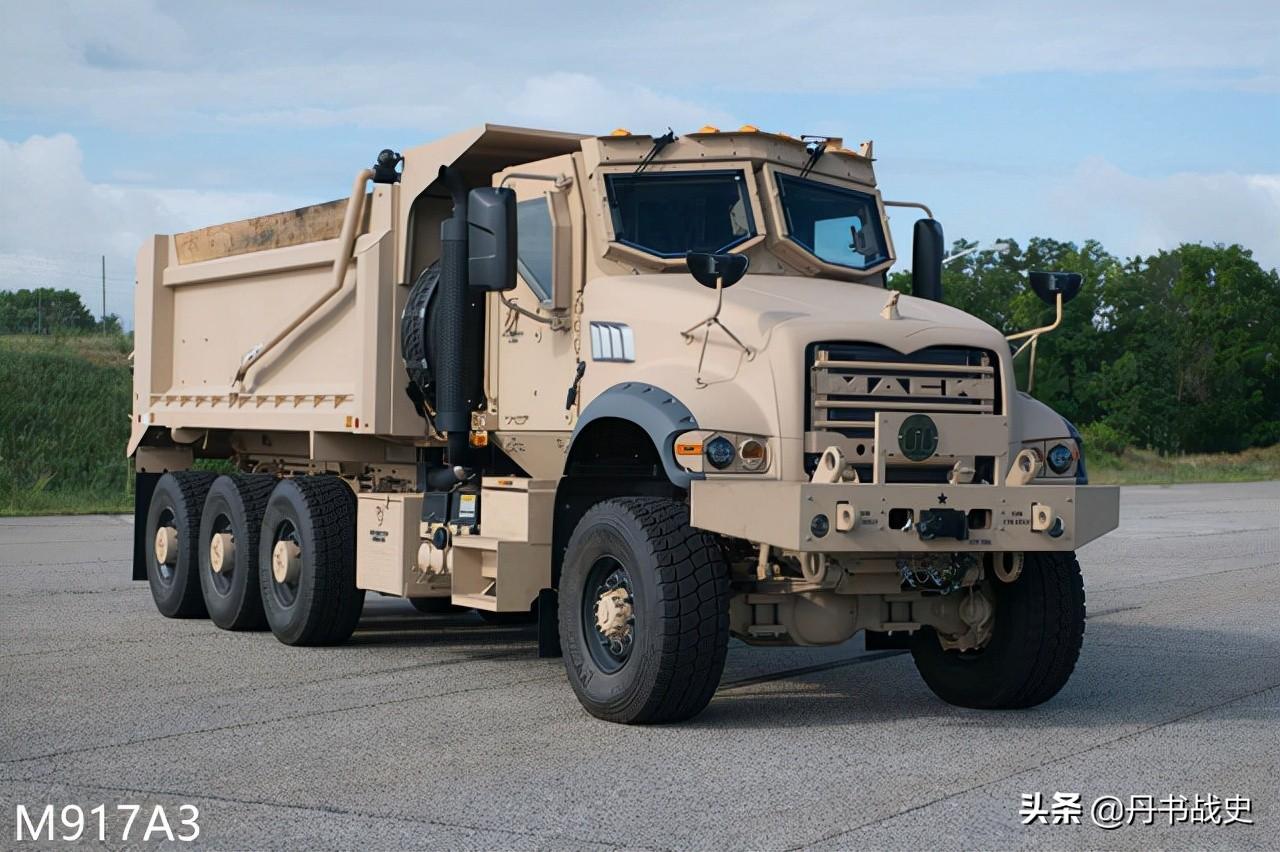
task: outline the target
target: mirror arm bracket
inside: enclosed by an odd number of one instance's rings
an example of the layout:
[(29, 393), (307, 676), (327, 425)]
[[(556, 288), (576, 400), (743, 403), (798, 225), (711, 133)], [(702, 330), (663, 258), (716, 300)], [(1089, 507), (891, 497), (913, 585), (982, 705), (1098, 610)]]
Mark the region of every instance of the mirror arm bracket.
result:
[[(1049, 325), (1009, 335), (1006, 335), (1006, 341), (1012, 341), (1030, 337), (1037, 337), (1042, 334), (1052, 331), (1059, 327), (1063, 319), (1063, 296), (1061, 292), (1055, 294), (1056, 315), (1054, 322)], [(1025, 345), (1017, 351), (1021, 352)]]
[(883, 205), (887, 207), (898, 207), (915, 208), (924, 211), (927, 217), (931, 219), (935, 218), (932, 213), (931, 209), (923, 203), (910, 201), (900, 201), (882, 200)]
[(548, 317), (543, 316), (520, 306), (513, 301), (508, 299), (503, 293), (499, 292), (499, 298), (502, 304), (507, 308), (534, 321), (551, 326), (554, 329), (563, 328), (562, 317), (555, 315)]

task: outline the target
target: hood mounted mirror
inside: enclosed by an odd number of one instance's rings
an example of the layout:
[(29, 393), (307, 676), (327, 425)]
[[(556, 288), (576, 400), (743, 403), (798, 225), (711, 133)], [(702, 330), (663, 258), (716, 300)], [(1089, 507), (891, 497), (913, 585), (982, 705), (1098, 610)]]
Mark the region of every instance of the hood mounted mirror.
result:
[(1056, 304), (1056, 296), (1061, 295), (1063, 303), (1069, 302), (1079, 293), (1082, 283), (1082, 277), (1081, 273), (1034, 271), (1030, 271), (1028, 275), (1030, 286), (1037, 296), (1051, 306)]
[(754, 352), (719, 319), (724, 300), (724, 290), (739, 281), (748, 269), (749, 259), (746, 255), (725, 253), (717, 254), (709, 253), (687, 252), (686, 259), (690, 274), (703, 286), (716, 291), (716, 305), (712, 315), (681, 333), (686, 341), (692, 342), (698, 333), (702, 332), (702, 341), (695, 381), (700, 388), (708, 386), (702, 375), (708, 343), (713, 329), (718, 329), (725, 334), (748, 359), (754, 357)]
[(719, 287), (728, 288), (737, 283), (745, 274), (749, 265), (749, 258), (744, 254), (688, 252), (685, 257), (690, 274), (703, 286), (713, 290)]

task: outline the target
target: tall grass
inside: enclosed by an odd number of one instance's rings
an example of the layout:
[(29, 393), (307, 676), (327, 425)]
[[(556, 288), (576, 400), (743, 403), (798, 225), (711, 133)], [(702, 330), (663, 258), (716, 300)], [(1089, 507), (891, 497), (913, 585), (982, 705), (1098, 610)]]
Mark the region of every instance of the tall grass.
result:
[(130, 429), (131, 373), (127, 357), (132, 343), (123, 335), (86, 335), (64, 337), (0, 336), (0, 515), (72, 512), (126, 511), (131, 508), (129, 465), (124, 452)]
[(1250, 449), (1237, 453), (1162, 455), (1150, 450), (1128, 448), (1117, 453), (1091, 447), (1086, 436), (1086, 453), (1088, 473), (1092, 484), (1169, 484), (1203, 482), (1238, 482), (1280, 479), (1280, 445)]

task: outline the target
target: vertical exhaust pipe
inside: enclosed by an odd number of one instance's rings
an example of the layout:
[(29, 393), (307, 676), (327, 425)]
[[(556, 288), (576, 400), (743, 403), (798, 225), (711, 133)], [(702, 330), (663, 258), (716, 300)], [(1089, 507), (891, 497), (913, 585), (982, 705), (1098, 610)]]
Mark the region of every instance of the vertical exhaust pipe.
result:
[(468, 440), (471, 414), (478, 393), (476, 387), (481, 365), (478, 360), (483, 356), (480, 334), (482, 303), (468, 285), (468, 229), (467, 212), (468, 190), (458, 170), (446, 166), (441, 168), (440, 177), (451, 194), (453, 206), (452, 216), (441, 224), (441, 267), (438, 311), (440, 311), (439, 335), (435, 345), (438, 362), (436, 428), (448, 435), (448, 477), (460, 481), (470, 474), (465, 470), (470, 452)]

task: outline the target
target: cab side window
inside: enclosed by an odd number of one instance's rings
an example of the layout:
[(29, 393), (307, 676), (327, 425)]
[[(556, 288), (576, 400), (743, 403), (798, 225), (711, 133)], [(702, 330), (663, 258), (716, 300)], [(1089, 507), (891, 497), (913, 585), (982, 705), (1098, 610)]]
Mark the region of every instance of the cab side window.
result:
[(544, 304), (552, 299), (554, 241), (549, 199), (544, 197), (517, 203), (518, 265), (520, 275)]

